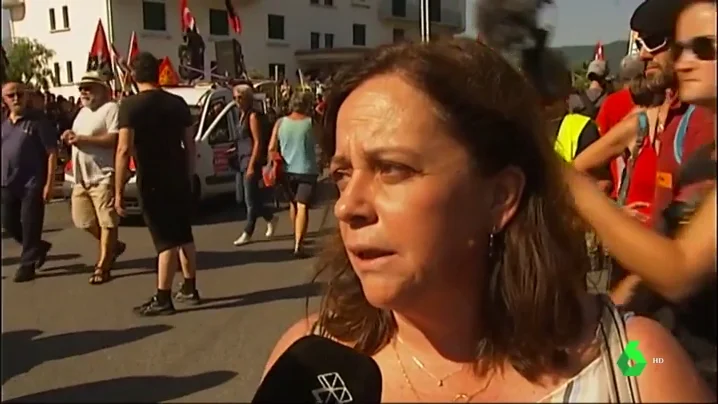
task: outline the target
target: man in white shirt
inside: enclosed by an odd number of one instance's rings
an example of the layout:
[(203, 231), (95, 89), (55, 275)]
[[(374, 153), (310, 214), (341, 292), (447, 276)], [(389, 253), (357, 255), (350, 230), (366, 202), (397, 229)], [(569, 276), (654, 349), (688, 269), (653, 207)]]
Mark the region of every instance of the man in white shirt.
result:
[(111, 89), (106, 78), (95, 72), (87, 72), (79, 82), (80, 97), (83, 107), (76, 116), (71, 129), (62, 134), (62, 140), (72, 146), (72, 170), (75, 181), (71, 197), (72, 217), (75, 226), (88, 232), (99, 242), (99, 257), (89, 283), (95, 285), (107, 282), (110, 278), (110, 270), (116, 259), (126, 248), (125, 244), (118, 241), (118, 227), (119, 219), (114, 207), (114, 159), (118, 130), (118, 105), (111, 101)]

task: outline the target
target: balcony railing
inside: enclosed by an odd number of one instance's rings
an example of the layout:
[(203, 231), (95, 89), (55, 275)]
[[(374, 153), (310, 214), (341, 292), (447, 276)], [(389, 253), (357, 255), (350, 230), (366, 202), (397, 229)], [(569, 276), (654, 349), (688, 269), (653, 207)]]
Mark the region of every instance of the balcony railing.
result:
[[(399, 21), (420, 24), (420, 0), (378, 0), (378, 8), (379, 18), (383, 20), (394, 21)], [(441, 8), (439, 17), (437, 21), (432, 20), (431, 23), (441, 25), (455, 30), (461, 33), (465, 28), (465, 16), (462, 8), (457, 0), (434, 0), (441, 1)]]

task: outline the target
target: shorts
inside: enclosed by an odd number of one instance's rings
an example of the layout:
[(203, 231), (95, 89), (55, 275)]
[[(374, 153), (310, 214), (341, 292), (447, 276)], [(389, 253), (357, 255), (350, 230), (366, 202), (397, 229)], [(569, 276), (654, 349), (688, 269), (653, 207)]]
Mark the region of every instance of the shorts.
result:
[(74, 225), (78, 228), (87, 229), (97, 225), (102, 229), (116, 228), (119, 222), (119, 218), (114, 207), (114, 190), (112, 185), (104, 184), (86, 187), (80, 184), (75, 184), (72, 190), (71, 201), (71, 214)]
[(140, 196), (139, 200), (142, 211), (144, 221), (149, 230), (155, 248), (158, 253), (193, 242), (193, 237), (191, 223), (191, 216), (193, 207), (191, 191), (187, 190), (152, 188), (154, 189), (140, 191)]
[(310, 204), (316, 187), (317, 175), (309, 174), (302, 174), (286, 173), (286, 185), (292, 201), (306, 205)]

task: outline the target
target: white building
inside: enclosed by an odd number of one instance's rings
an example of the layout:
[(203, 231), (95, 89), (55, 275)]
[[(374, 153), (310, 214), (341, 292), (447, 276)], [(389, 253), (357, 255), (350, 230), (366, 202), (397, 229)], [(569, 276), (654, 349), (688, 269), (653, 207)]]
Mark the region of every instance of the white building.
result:
[[(188, 0), (188, 5), (196, 20), (198, 28), (206, 43), (206, 65), (215, 58), (214, 42), (236, 37), (242, 45), (247, 67), (250, 72), (259, 72), (270, 78), (276, 70), (293, 80), (297, 68), (307, 69), (340, 62), (357, 57), (368, 48), (398, 40), (420, 38), (419, 0), (233, 0), (234, 7), (241, 20), (243, 32), (238, 36), (229, 28), (223, 0)], [(24, 8), (24, 13), (13, 13), (12, 32), (15, 37), (27, 37), (35, 39), (57, 53), (51, 65), (59, 85), (52, 91), (61, 94), (77, 92), (73, 84), (84, 72), (98, 19), (102, 20), (109, 41), (113, 43), (122, 55), (126, 54), (132, 30), (137, 32), (140, 50), (152, 52), (157, 57), (169, 56), (174, 66), (178, 67), (178, 47), (181, 41), (179, 0), (3, 0), (3, 7)], [(465, 31), (466, 0), (430, 0), (431, 35), (452, 35)]]

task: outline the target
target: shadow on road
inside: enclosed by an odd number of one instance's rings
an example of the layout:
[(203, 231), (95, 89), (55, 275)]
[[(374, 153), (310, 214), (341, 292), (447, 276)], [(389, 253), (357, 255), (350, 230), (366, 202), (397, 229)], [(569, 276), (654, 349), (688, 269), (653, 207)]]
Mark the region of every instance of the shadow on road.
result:
[(266, 290), (231, 296), (203, 299), (203, 304), (202, 306), (181, 310), (182, 313), (197, 311), (222, 309), (245, 306), (283, 300), (306, 298), (317, 296), (321, 294), (324, 286), (322, 283), (306, 283), (293, 286)]
[[(67, 254), (51, 254), (47, 256), (47, 262), (54, 261), (59, 261), (72, 260), (80, 257), (80, 254), (72, 253)], [(1, 266), (8, 266), (18, 264), (20, 259), (19, 257), (10, 257), (6, 258), (3, 258), (1, 262)]]
[(230, 371), (213, 371), (192, 376), (182, 377), (158, 376), (141, 376), (127, 377), (83, 384), (55, 389), (11, 399), (5, 402), (43, 402), (47, 403), (92, 402), (139, 402), (156, 403), (179, 399), (185, 396), (221, 385), (234, 378), (238, 373)]
[(44, 332), (37, 330), (24, 330), (3, 332), (1, 337), (2, 367), (2, 384), (16, 376), (27, 372), (44, 362), (77, 356), (133, 342), (172, 329), (167, 325), (152, 325), (131, 328), (122, 330), (96, 330), (75, 332), (36, 338)]
[[(232, 251), (197, 251), (197, 260), (198, 270), (220, 269), (229, 267), (238, 266), (249, 263), (269, 263), (280, 262), (291, 259), (291, 251), (287, 249), (253, 250), (244, 250), (239, 249)], [(122, 260), (117, 262), (114, 268), (118, 270), (129, 269), (145, 269), (156, 270), (156, 257), (138, 259)]]

